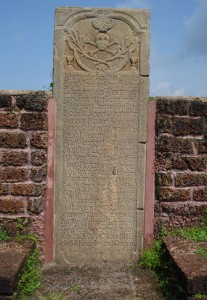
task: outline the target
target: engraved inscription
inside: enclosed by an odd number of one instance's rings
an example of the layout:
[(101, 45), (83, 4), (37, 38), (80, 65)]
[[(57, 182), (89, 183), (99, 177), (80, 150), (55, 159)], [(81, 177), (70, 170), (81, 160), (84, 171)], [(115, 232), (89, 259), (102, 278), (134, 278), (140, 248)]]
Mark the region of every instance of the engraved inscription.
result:
[[(64, 176), (62, 180), (62, 212), (61, 223), (62, 247), (66, 250), (64, 254), (67, 258), (67, 252), (70, 259), (84, 248), (84, 253), (79, 255), (86, 255), (87, 251), (92, 251), (96, 257), (105, 260), (109, 260), (113, 257), (119, 258), (118, 252), (126, 254), (136, 252), (136, 197), (137, 175), (137, 141), (138, 119), (139, 78), (126, 72), (108, 77), (108, 75), (78, 75), (70, 72), (65, 75), (63, 114), (63, 129), (62, 146), (64, 150), (62, 163)], [(119, 87), (126, 82), (124, 88)]]

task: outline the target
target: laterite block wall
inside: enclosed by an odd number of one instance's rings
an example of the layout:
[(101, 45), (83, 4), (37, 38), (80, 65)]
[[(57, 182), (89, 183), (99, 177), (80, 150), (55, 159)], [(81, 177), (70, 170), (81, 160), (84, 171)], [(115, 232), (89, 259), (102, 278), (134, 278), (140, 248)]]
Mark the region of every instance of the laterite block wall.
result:
[[(52, 261), (53, 255), (53, 199), (54, 177), (53, 167), (54, 161), (54, 153), (51, 147), (54, 143), (55, 121), (55, 110), (48, 112), (51, 93), (26, 91), (0, 92), (0, 229), (5, 229), (10, 235), (34, 233), (39, 239), (46, 261)], [(155, 171), (156, 175), (155, 186), (155, 204), (154, 219), (156, 236), (162, 227), (170, 228), (191, 226), (197, 224), (201, 219), (207, 207), (207, 98), (179, 97), (155, 97), (156, 106)], [(153, 195), (146, 203), (146, 216), (145, 225), (150, 223), (149, 233), (153, 231)], [(151, 149), (155, 140), (151, 138)], [(48, 117), (49, 119), (49, 131), (48, 135)], [(153, 164), (153, 154), (151, 159)], [(151, 129), (150, 133), (155, 131)], [(154, 128), (154, 121), (152, 126)]]
[(168, 228), (183, 227), (195, 225), (201, 220), (205, 209), (207, 209), (207, 102), (207, 98), (179, 97), (155, 97), (156, 103), (156, 131), (155, 154), (155, 168), (156, 174), (155, 191), (155, 233), (158, 233), (162, 226)]
[(47, 160), (47, 141), (48, 135), (47, 104), (50, 94), (45, 92), (20, 92), (3, 94), (0, 91), (0, 229), (6, 229), (10, 235), (33, 233), (37, 235), (42, 243), (44, 238), (44, 196), (46, 188)]

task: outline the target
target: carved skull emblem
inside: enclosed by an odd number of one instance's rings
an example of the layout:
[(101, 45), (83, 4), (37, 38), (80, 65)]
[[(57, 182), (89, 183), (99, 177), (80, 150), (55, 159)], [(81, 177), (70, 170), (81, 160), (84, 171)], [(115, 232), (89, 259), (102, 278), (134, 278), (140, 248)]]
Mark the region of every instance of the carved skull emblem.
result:
[(96, 40), (96, 44), (99, 50), (103, 51), (104, 50), (108, 48), (109, 44), (109, 42), (110, 38), (108, 34), (104, 33), (99, 33), (98, 35), (97, 33)]

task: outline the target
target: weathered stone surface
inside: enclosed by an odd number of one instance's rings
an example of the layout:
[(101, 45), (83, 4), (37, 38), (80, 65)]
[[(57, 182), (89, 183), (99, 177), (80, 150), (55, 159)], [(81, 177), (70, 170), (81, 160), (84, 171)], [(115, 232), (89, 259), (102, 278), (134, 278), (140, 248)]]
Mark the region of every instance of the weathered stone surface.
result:
[(38, 166), (46, 163), (47, 161), (47, 154), (46, 150), (35, 150), (31, 152), (31, 162), (33, 165), (37, 165)]
[(31, 168), (30, 179), (36, 182), (40, 182), (46, 179), (47, 170), (46, 166), (41, 166), (43, 167), (35, 167)]
[[(55, 189), (56, 193), (55, 207), (56, 221), (55, 227), (56, 245), (56, 260), (61, 262), (118, 261), (129, 261), (136, 257), (142, 247), (143, 225), (143, 211), (137, 216), (137, 208), (143, 209), (144, 189), (145, 185), (147, 104), (149, 85), (149, 68), (148, 64), (149, 44), (149, 12), (140, 10), (61, 8), (56, 11), (54, 85), (54, 97), (58, 102), (57, 122), (56, 179)], [(77, 41), (82, 40), (82, 45)]]
[(183, 100), (169, 101), (171, 100), (159, 100), (159, 98), (158, 97), (157, 106), (157, 110), (158, 112), (163, 114), (178, 115), (184, 115), (182, 116), (188, 115), (189, 111), (189, 105), (190, 105), (189, 101)]
[(156, 147), (158, 151), (168, 152), (179, 153), (179, 152), (184, 153), (191, 153), (193, 154), (192, 140), (190, 139), (185, 139), (176, 137), (168, 136), (160, 136), (157, 141)]
[(0, 113), (0, 128), (17, 128), (18, 126), (18, 115), (13, 113)]
[(196, 119), (188, 118), (183, 118), (179, 117), (181, 118), (174, 118), (172, 127), (174, 135), (176, 136), (195, 135), (200, 135), (204, 134), (205, 130), (205, 119), (202, 117)]
[(172, 186), (173, 184), (173, 174), (169, 172), (170, 173), (157, 173), (156, 176), (156, 187), (157, 185), (160, 186)]
[(24, 108), (26, 100), (25, 97), (26, 99), (25, 95), (19, 95), (21, 96), (17, 96), (16, 99), (16, 105), (20, 110)]
[(0, 181), (9, 182), (13, 182), (24, 181), (28, 179), (29, 179), (29, 172), (28, 168), (19, 168), (11, 167), (8, 167), (4, 168), (0, 168)]
[(33, 133), (32, 136), (30, 143), (32, 147), (37, 148), (47, 148), (47, 145), (48, 137), (46, 132), (35, 132), (37, 133)]
[(45, 113), (39, 113), (33, 112), (35, 113), (22, 113), (21, 116), (20, 121), (21, 123), (20, 128), (26, 131), (31, 130), (47, 130), (47, 114)]
[(47, 107), (47, 99), (44, 92), (43, 93), (39, 92), (37, 93), (35, 93), (17, 96), (16, 103), (17, 106), (21, 109), (25, 108), (25, 110), (32, 111), (45, 111)]
[(13, 184), (11, 191), (11, 194), (17, 196), (39, 196), (43, 194), (45, 188), (44, 185), (39, 184), (27, 183), (22, 183), (20, 184)]
[(18, 111), (17, 107), (13, 104), (9, 106), (4, 108), (4, 111), (7, 112), (11, 112)]
[(175, 185), (179, 187), (197, 186), (205, 185), (207, 181), (207, 174), (203, 173), (177, 173), (175, 177)]
[(206, 171), (206, 158), (204, 157), (200, 157), (197, 156), (193, 157), (185, 157), (186, 164), (187, 164), (189, 169), (193, 171)]
[(43, 211), (44, 207), (44, 198), (42, 197), (35, 198), (37, 197), (33, 198), (29, 198), (27, 208), (28, 212), (34, 214), (32, 213), (38, 214)]
[(20, 166), (24, 165), (28, 163), (28, 152), (24, 151), (16, 151), (12, 150), (14, 151), (6, 151), (2, 153), (1, 162), (4, 166), (10, 166), (8, 165), (16, 166)]
[(193, 200), (196, 201), (207, 201), (207, 187), (203, 187), (201, 188), (195, 188), (193, 192)]
[(171, 169), (172, 165), (172, 153), (166, 152), (156, 151), (156, 155), (155, 166), (156, 171), (167, 171), (167, 170)]
[(5, 183), (0, 183), (0, 195), (5, 195), (9, 193), (9, 185)]
[(198, 150), (198, 153), (201, 154), (206, 154), (207, 152), (207, 138), (203, 139), (205, 140), (199, 140), (196, 142), (196, 146)]
[(26, 99), (25, 108), (26, 110), (35, 111), (45, 111), (47, 107), (47, 99), (43, 98), (39, 97), (41, 98), (35, 98), (31, 97), (30, 99)]
[(187, 170), (188, 168), (187, 162), (186, 162), (184, 158), (179, 155), (175, 156), (174, 156), (172, 160), (172, 168), (178, 170)]
[(11, 240), (7, 241), (0, 241), (0, 255), (1, 259), (0, 270), (0, 299), (4, 299), (2, 295), (13, 295), (16, 289), (20, 275), (21, 275), (25, 262), (30, 253), (34, 250), (35, 246), (35, 242), (31, 240)]
[(156, 129), (157, 133), (172, 133), (172, 119), (168, 117), (163, 116), (159, 116), (158, 114), (156, 122)]
[(27, 142), (26, 135), (24, 133), (8, 132), (4, 131), (6, 132), (0, 132), (0, 147), (11, 148), (25, 148), (27, 146)]
[(202, 116), (207, 115), (207, 103), (205, 102), (196, 101), (192, 101), (190, 104), (190, 115), (195, 116)]
[(23, 199), (15, 199), (14, 197), (8, 196), (6, 197), (0, 197), (0, 213), (23, 213), (24, 211), (24, 203)]
[[(183, 222), (176, 223), (176, 221), (174, 223), (174, 225), (178, 225), (182, 227), (186, 227), (198, 225), (202, 220), (205, 215), (205, 211), (207, 207), (207, 202), (203, 203), (196, 202), (192, 201), (187, 201), (189, 202), (179, 202), (181, 203), (175, 202), (163, 202), (161, 203), (161, 207), (164, 211), (166, 213), (170, 215), (170, 217), (175, 219), (176, 220), (177, 216), (179, 216)], [(189, 219), (189, 223), (184, 222), (187, 218)], [(170, 227), (173, 228), (173, 227), (174, 226)]]
[(0, 108), (2, 108), (10, 106), (12, 102), (12, 98), (9, 94), (8, 96), (4, 95), (0, 95)]
[(170, 188), (160, 187), (158, 190), (158, 194), (160, 202), (161, 201), (186, 201), (190, 200), (190, 189), (184, 189)]

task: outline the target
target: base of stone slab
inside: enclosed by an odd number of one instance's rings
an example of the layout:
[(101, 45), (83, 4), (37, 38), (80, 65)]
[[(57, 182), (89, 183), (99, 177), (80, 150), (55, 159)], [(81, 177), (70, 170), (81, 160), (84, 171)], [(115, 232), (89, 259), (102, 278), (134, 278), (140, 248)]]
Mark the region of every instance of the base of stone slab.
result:
[(52, 295), (58, 299), (61, 294), (63, 299), (70, 300), (139, 300), (162, 300), (164, 299), (154, 275), (150, 272), (139, 268), (139, 267), (128, 264), (113, 264), (106, 263), (104, 264), (85, 264), (62, 266), (54, 265), (54, 264), (49, 267), (45, 266), (42, 272), (41, 287), (36, 293), (37, 299), (40, 300), (49, 295)]
[[(199, 242), (191, 241), (181, 237), (167, 237), (163, 239), (164, 245), (166, 249), (167, 254), (171, 257), (177, 272), (178, 277), (181, 284), (186, 291), (190, 299), (194, 299), (195, 294), (207, 295), (207, 259), (203, 256), (197, 253), (199, 248), (207, 249), (207, 242)], [(206, 300), (207, 298), (201, 298)]]
[(13, 295), (17, 287), (18, 281), (22, 272), (25, 263), (28, 256), (34, 251), (35, 247), (35, 243), (33, 240), (29, 239), (20, 240), (16, 239), (10, 239), (6, 241), (0, 241), (0, 262), (1, 260), (0, 267), (0, 300), (7, 299), (12, 299), (12, 295)]

